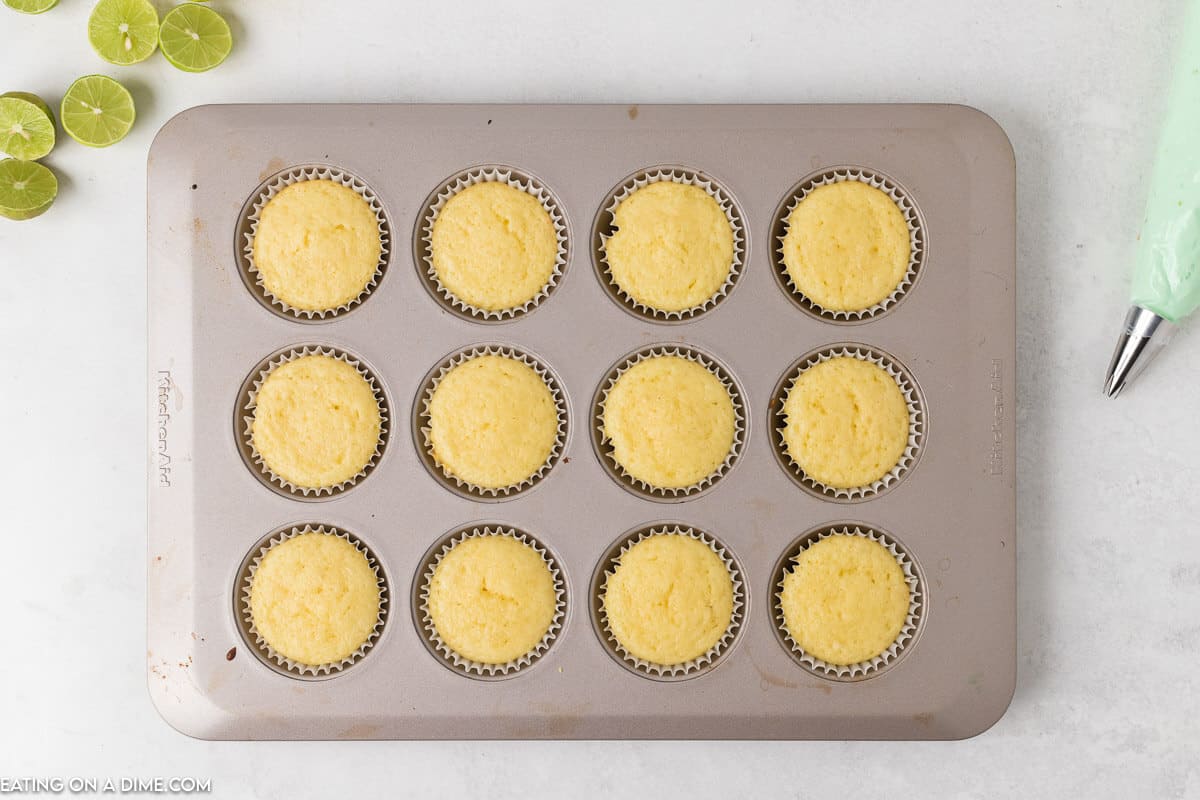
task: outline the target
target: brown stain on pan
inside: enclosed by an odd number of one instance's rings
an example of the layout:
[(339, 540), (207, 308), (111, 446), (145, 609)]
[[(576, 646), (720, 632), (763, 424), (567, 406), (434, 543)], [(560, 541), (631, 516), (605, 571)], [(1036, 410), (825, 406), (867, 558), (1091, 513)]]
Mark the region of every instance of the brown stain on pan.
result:
[(270, 159), (263, 170), (259, 174), (259, 178), (260, 182), (265, 180), (272, 175), (281, 171), (285, 168), (286, 164), (280, 157), (277, 156)]
[(229, 287), (229, 279), (223, 259), (217, 258), (213, 252), (212, 243), (206, 232), (206, 224), (200, 216), (194, 216), (192, 222), (193, 243), (194, 250), (206, 260), (212, 263), (215, 267), (222, 285), (227, 288)]
[(547, 738), (558, 739), (571, 737), (580, 726), (586, 716), (592, 709), (592, 703), (584, 703), (573, 705), (566, 705), (548, 702), (535, 702), (530, 705), (533, 710), (547, 717), (533, 724), (517, 726), (518, 738)]
[(796, 689), (800, 687), (798, 683), (767, 672), (755, 666), (760, 678), (760, 688), (764, 689), (773, 686), (790, 689)]
[(377, 737), (381, 730), (381, 726), (373, 724), (357, 724), (339, 732), (335, 738), (352, 740), (365, 739), (371, 739)]
[(759, 685), (764, 692), (770, 687), (777, 687), (792, 690), (807, 688), (815, 689), (827, 695), (832, 693), (833, 687), (826, 682), (812, 683), (804, 683), (769, 671), (761, 666), (751, 651), (747, 650), (747, 655), (753, 667), (759, 676), (760, 680)]

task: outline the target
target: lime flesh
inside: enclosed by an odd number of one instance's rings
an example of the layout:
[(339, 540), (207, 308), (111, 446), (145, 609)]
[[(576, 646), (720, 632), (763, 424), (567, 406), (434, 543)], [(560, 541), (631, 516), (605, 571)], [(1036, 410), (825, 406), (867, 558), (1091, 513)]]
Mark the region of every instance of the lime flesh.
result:
[(166, 59), (178, 69), (189, 72), (204, 72), (220, 64), (229, 54), (232, 48), (232, 38), (229, 26), (221, 16), (210, 8), (192, 3), (185, 3), (174, 8), (164, 17), (161, 25), (159, 46)]
[(31, 160), (42, 158), (51, 151), (55, 143), (55, 127), (52, 117), (34, 102), (18, 97), (0, 97), (0, 151), (16, 159)]
[(33, 218), (45, 212), (53, 202), (57, 193), (57, 180), (51, 170), (39, 163), (14, 159), (0, 160), (0, 216), (15, 220), (24, 220)]
[(63, 98), (60, 110), (60, 116), (64, 130), (79, 143), (94, 147), (106, 147), (122, 139), (132, 127), (136, 114), (132, 96), (120, 83), (104, 75), (91, 75), (80, 78), (73, 83)]
[(17, 11), (29, 14), (39, 14), (49, 10), (57, 4), (58, 0), (4, 0), (5, 5)]
[(34, 104), (50, 119), (52, 124), (56, 121), (51, 109), (47, 103), (41, 98), (35, 94), (29, 92), (17, 91), (11, 91), (0, 95), (0, 99), (8, 97), (25, 100)]
[(119, 65), (127, 65), (139, 62), (149, 57), (157, 47), (159, 22), (156, 10), (149, 0), (100, 0), (93, 9), (88, 25), (88, 38), (96, 52), (108, 62)]

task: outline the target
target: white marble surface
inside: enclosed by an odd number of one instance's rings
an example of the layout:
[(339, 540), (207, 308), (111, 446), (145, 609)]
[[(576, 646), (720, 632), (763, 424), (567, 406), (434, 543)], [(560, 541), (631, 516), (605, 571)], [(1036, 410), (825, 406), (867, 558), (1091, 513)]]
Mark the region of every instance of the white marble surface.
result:
[[(1200, 334), (1184, 335), (1119, 402), (1102, 399), (1098, 388), (1127, 299), (1128, 275), (1181, 2), (932, 2), (612, 2), (583, 9), (572, 3), (214, 2), (235, 21), (236, 53), (207, 76), (177, 73), (159, 57), (134, 68), (109, 68), (90, 52), (84, 32), (89, 2), (65, 0), (47, 16), (23, 17), (0, 7), (0, 90), (24, 88), (54, 99), (80, 74), (106, 70), (127, 82), (139, 105), (139, 122), (127, 141), (98, 152), (65, 141), (49, 160), (63, 182), (58, 204), (38, 221), (0, 224), (0, 481), (6, 542), (0, 558), (0, 775), (210, 776), (218, 797), (327, 797), (385, 788), (397, 795), (520, 797), (644, 794), (660, 798), (739, 795), (750, 786), (772, 796), (915, 794), (930, 797), (1200, 797), (1200, 700), (1194, 664), (1200, 653), (1200, 493), (1195, 490)], [(144, 680), (144, 163), (149, 141), (163, 121), (187, 106), (208, 102), (273, 101), (953, 101), (979, 106), (997, 118), (1015, 143), (1019, 178), (1019, 681), (1011, 710), (989, 733), (962, 743), (209, 743), (189, 740), (165, 726), (149, 703)]]

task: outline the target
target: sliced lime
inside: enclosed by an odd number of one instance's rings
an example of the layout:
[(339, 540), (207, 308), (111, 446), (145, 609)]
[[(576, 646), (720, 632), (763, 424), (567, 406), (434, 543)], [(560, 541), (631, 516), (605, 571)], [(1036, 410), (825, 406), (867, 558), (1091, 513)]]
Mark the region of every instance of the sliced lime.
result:
[(63, 98), (60, 110), (60, 117), (64, 130), (79, 143), (94, 147), (105, 147), (123, 139), (132, 126), (136, 116), (133, 99), (129, 92), (118, 82), (104, 75), (90, 75), (78, 79), (72, 84)]
[(50, 119), (52, 124), (56, 121), (51, 109), (47, 103), (41, 98), (35, 94), (29, 92), (17, 91), (11, 91), (0, 95), (0, 99), (10, 97), (28, 101), (34, 104)]
[(2, 97), (0, 101), (0, 151), (16, 159), (32, 160), (44, 157), (51, 151), (55, 143), (55, 127), (52, 118), (33, 102), (17, 97)]
[(113, 64), (127, 65), (142, 61), (150, 56), (156, 48), (158, 39), (158, 17), (154, 6), (147, 0), (100, 0), (93, 9), (88, 25), (88, 38), (93, 47), (102, 58)]
[(161, 24), (159, 45), (163, 54), (171, 64), (181, 70), (189, 72), (204, 72), (218, 65), (231, 53), (232, 39), (229, 25), (219, 14), (210, 8), (192, 3), (186, 3), (176, 7), (166, 14)]
[(39, 14), (49, 10), (57, 4), (58, 0), (4, 0), (4, 4), (13, 9), (24, 13), (33, 14)]
[(0, 160), (0, 216), (15, 220), (23, 220), (35, 217), (46, 211), (54, 201), (57, 193), (57, 180), (52, 171), (43, 165), (35, 162), (11, 159)]

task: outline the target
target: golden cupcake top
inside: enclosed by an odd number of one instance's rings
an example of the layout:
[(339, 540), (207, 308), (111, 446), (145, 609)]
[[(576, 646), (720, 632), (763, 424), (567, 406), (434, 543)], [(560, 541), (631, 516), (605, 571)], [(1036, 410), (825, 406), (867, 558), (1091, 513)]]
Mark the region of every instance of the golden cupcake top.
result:
[(780, 602), (787, 631), (798, 646), (811, 656), (834, 665), (848, 665), (868, 661), (884, 653), (900, 635), (910, 607), (910, 592), (902, 566), (885, 545), (862, 536), (841, 534), (828, 537), (809, 546), (793, 559), (794, 566), (784, 575)]
[(535, 298), (550, 280), (557, 260), (558, 238), (550, 214), (538, 199), (525, 191), (501, 182), (489, 181), (470, 185), (451, 197), (438, 213), (432, 227), (430, 258), (437, 279), (452, 295), (470, 306), (489, 311), (519, 308)]
[(612, 235), (604, 244), (604, 255), (615, 284), (634, 301), (653, 309), (669, 312), (686, 310), (703, 304), (716, 294), (730, 274), (734, 259), (734, 233), (726, 213), (712, 196), (697, 186), (660, 180), (640, 188), (619, 202), (613, 212)]
[(885, 192), (861, 181), (847, 180), (817, 187), (805, 196), (790, 213), (782, 245), (784, 267), (795, 288), (820, 307), (833, 311), (860, 311), (880, 303), (894, 292), (907, 272), (911, 253), (910, 235), (903, 212)]
[(613, 636), (634, 657), (662, 666), (681, 664), (701, 657), (717, 645), (732, 623), (734, 592), (733, 580), (727, 566), (710, 545), (684, 534), (661, 534), (649, 536), (631, 547), (620, 556), (603, 589), (603, 609)]
[(522, 361), (503, 355), (484, 354), (473, 357), (451, 368), (437, 383), (428, 404), (428, 435), (434, 461), (449, 474), (473, 486), (496, 489), (517, 485), (535, 475), (550, 457), (558, 435), (558, 411), (551, 389), (537, 371)]
[(297, 182), (285, 187), (269, 200), (260, 212), (252, 243), (254, 264), (267, 291), (276, 298), (294, 308), (307, 311), (323, 311), (335, 309), (356, 299), (365, 290), (377, 271), (382, 251), (378, 219), (366, 199), (356, 191), (332, 180), (316, 179)]
[(379, 444), (382, 428), (380, 405), (368, 380), (351, 364), (331, 356), (312, 354), (284, 362), (270, 371), (257, 391), (249, 429), (251, 443), (270, 472), (297, 487), (315, 489), (334, 487), (353, 478), (369, 465)]
[(296, 663), (311, 666), (335, 664), (352, 655), (368, 641), (380, 616), (381, 596), (378, 577), (364, 553), (340, 536), (310, 531), (287, 539), (267, 549), (251, 579), (249, 597), (250, 616), (257, 632), (272, 650)]
[(693, 485), (710, 475), (722, 465), (733, 447), (736, 427), (736, 416), (730, 392), (714, 373), (699, 363), (679, 356), (663, 355), (644, 359), (621, 374), (605, 397), (602, 423), (606, 439), (611, 443), (613, 457), (629, 475), (654, 487), (681, 488)]
[(454, 545), (438, 563), (429, 583), (427, 609), (438, 635), (447, 646), (463, 658), (486, 664), (506, 664), (532, 652), (549, 631), (555, 615), (557, 599), (552, 572), (548, 562), (531, 546), (509, 534), (469, 537)]
[(874, 363), (848, 356), (838, 356), (811, 366), (802, 372), (788, 391), (783, 407), (785, 425), (783, 435), (786, 452), (808, 477), (836, 490), (868, 486), (888, 474), (900, 461), (907, 447), (910, 421), (907, 403), (898, 383), (888, 372)]

